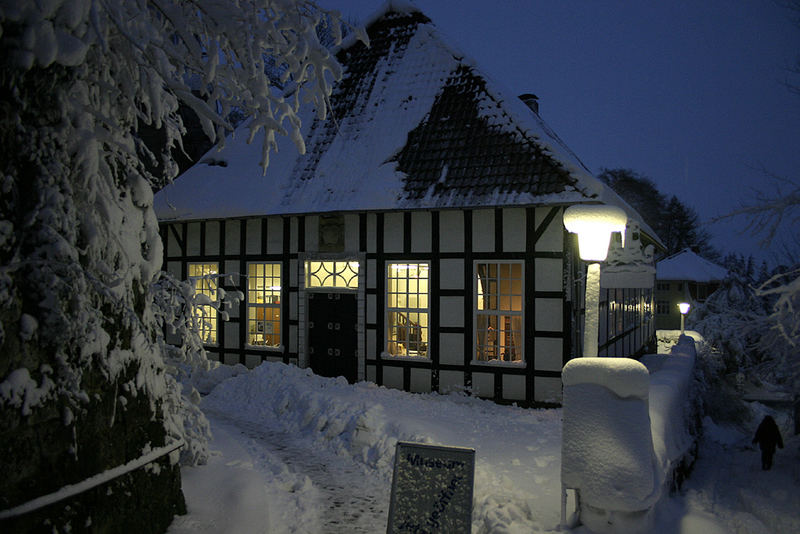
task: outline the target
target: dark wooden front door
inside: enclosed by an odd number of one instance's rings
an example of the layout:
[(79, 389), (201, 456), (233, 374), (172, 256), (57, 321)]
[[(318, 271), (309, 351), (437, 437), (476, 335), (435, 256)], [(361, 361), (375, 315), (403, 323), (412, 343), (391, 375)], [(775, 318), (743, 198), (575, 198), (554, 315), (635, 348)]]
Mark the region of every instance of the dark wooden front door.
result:
[(357, 302), (355, 293), (308, 293), (308, 343), (311, 369), (318, 375), (329, 377), (344, 376), (351, 384), (357, 380)]

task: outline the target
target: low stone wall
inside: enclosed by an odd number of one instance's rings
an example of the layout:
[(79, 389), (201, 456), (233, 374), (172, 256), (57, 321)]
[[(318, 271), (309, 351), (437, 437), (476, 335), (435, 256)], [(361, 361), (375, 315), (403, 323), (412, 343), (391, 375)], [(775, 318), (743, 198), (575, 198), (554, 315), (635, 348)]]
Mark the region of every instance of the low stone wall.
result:
[(626, 358), (579, 358), (569, 361), (562, 373), (564, 386), (562, 456), (562, 489), (565, 497), (561, 520), (566, 520), (566, 491), (575, 489), (578, 520), (594, 532), (606, 534), (632, 534), (649, 532), (652, 528), (652, 512), (659, 499), (679, 484), (693, 463), (696, 454), (695, 441), (698, 419), (691, 389), (692, 375), (696, 353), (693, 339), (684, 336), (668, 355), (651, 355), (643, 357), (641, 362)]

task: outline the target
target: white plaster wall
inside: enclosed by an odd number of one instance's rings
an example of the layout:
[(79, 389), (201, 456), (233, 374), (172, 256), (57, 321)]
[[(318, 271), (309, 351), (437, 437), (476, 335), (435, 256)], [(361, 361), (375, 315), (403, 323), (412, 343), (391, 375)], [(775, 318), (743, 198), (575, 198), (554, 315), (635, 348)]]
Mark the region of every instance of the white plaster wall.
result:
[(305, 252), (317, 252), (319, 249), (319, 217), (314, 215), (305, 217)]
[(384, 216), (384, 252), (403, 252), (403, 213), (386, 213)]
[(209, 255), (215, 255), (219, 254), (220, 223), (217, 221), (206, 221), (205, 244), (205, 252)]
[(298, 292), (292, 290), (289, 294), (289, 305), (290, 303), (289, 318), (291, 320), (298, 320), (297, 302), (298, 304)]
[[(170, 225), (167, 230), (167, 251), (169, 256), (176, 256), (183, 255), (184, 251), (180, 247), (177, 239), (174, 234), (176, 233), (180, 236), (181, 226), (177, 224), (175, 225)], [(172, 232), (174, 228), (175, 232)]]
[(431, 252), (431, 213), (427, 211), (419, 211), (417, 212), (412, 212), (411, 219), (411, 250), (414, 252)]
[(562, 331), (563, 315), (563, 303), (562, 299), (538, 298), (535, 301), (535, 313), (536, 315), (535, 322), (537, 330), (550, 331)]
[(464, 228), (463, 213), (458, 210), (448, 210), (440, 212), (439, 218), (439, 230), (440, 250), (443, 252), (463, 252), (464, 248)]
[(431, 371), (428, 369), (412, 368), (410, 376), (410, 392), (423, 393), (431, 391)]
[(460, 327), (464, 325), (464, 307), (463, 297), (451, 297), (440, 297), (440, 325), (446, 327)]
[(373, 329), (368, 329), (366, 332), (366, 358), (370, 360), (376, 360), (376, 355), (380, 352), (376, 346), (376, 331)]
[(345, 251), (354, 252), (359, 252), (359, 218), (358, 214), (344, 214), (345, 233), (344, 238)]
[(181, 280), (182, 262), (180, 261), (168, 261), (167, 264), (167, 271), (173, 276)]
[[(288, 273), (289, 281), (290, 285), (294, 287), (298, 286), (299, 271), (301, 267), (302, 263), (297, 259), (290, 259), (290, 272)], [(282, 279), (286, 279), (287, 273), (282, 273)]]
[(561, 259), (553, 258), (535, 258), (534, 262), (535, 278), (535, 291), (561, 291), (563, 282), (563, 268)]
[(440, 259), (440, 289), (464, 289), (464, 260), (460, 259)]
[(224, 325), (225, 339), (225, 348), (238, 348), (240, 343), (239, 334), (239, 323), (232, 323), (229, 321), (224, 321), (220, 318), (218, 322)]
[(225, 253), (231, 255), (240, 253), (240, 222), (237, 220), (228, 220), (225, 224)]
[(562, 387), (560, 378), (542, 377), (534, 377), (535, 400), (541, 402), (553, 402), (560, 403), (562, 398)]
[(209, 352), (207, 354), (207, 358), (212, 361), (220, 361), (220, 359), (217, 353), (213, 353)]
[(503, 210), (503, 252), (524, 252), (526, 247), (526, 213), (524, 208), (508, 208)]
[(370, 253), (376, 253), (376, 225), (377, 215), (374, 213), (368, 213), (366, 222), (367, 226), (367, 251)]
[(390, 388), (401, 389), (403, 388), (403, 369), (400, 367), (383, 366), (383, 385)]
[(377, 260), (371, 259), (366, 261), (366, 269), (367, 281), (366, 283), (368, 288), (375, 288), (377, 279)]
[(187, 223), (187, 255), (200, 255), (200, 222)]
[(464, 373), (460, 371), (442, 370), (439, 373), (439, 391), (442, 393), (448, 393), (454, 391), (462, 392), (464, 388)]
[(267, 253), (272, 254), (278, 254), (283, 252), (283, 228), (284, 222), (281, 217), (270, 217), (268, 220), (268, 228)]
[(534, 339), (535, 363), (536, 370), (559, 371), (564, 367), (562, 363), (563, 353), (563, 340), (554, 338), (543, 338), (539, 337)]
[[(540, 251), (548, 251), (559, 252), (563, 251), (563, 241), (564, 229), (562, 216), (559, 214), (553, 219), (536, 244), (535, 250)], [(550, 210), (550, 208), (536, 208), (535, 215), (535, 219), (536, 227), (538, 228)]]
[(525, 376), (521, 375), (509, 375), (507, 374), (502, 376), (503, 398), (511, 400), (525, 400)]
[(239, 361), (239, 356), (236, 354), (225, 353), (223, 359), (223, 363), (227, 365), (235, 365), (240, 362)]
[(463, 365), (464, 359), (464, 337), (462, 334), (448, 333), (439, 333), (440, 347), (440, 364), (448, 364)]
[(253, 369), (262, 363), (262, 359), (260, 355), (246, 354), (245, 357), (245, 364), (249, 369)]
[(248, 219), (246, 222), (246, 254), (259, 254), (261, 251), (261, 225), (262, 227), (261, 219)]
[(372, 294), (366, 294), (366, 322), (374, 324), (377, 320), (376, 303), (377, 299), (376, 295)]
[(494, 374), (486, 373), (472, 372), (472, 385), (473, 393), (474, 393), (482, 397), (494, 398)]
[[(298, 329), (297, 325), (289, 325), (288, 352), (296, 353), (298, 349)], [(287, 340), (282, 341), (286, 346)]]
[(472, 222), (472, 244), (474, 252), (493, 252), (495, 249), (495, 214), (493, 209), (487, 209), (483, 210), (477, 210), (473, 211)]
[(374, 365), (370, 365), (368, 366), (367, 367), (366, 376), (366, 380), (374, 383), (377, 381), (376, 372), (376, 368)]
[(299, 221), (297, 217), (291, 217), (289, 222), (290, 226), (290, 253), (298, 253), (298, 235)]

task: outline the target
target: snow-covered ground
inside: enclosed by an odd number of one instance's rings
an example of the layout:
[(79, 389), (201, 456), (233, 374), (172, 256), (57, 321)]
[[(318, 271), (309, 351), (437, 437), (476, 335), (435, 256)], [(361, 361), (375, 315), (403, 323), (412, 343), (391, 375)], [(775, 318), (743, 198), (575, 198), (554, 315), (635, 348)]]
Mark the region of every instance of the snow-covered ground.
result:
[[(349, 385), (342, 379), (321, 378), (297, 367), (266, 363), (251, 371), (223, 381), (204, 398), (201, 406), (209, 418), (215, 436), (210, 448), (215, 451), (207, 466), (183, 469), (183, 486), (189, 513), (175, 519), (169, 534), (225, 532), (250, 533), (373, 533), (386, 531), (395, 444), (399, 440), (468, 447), (476, 449), (473, 521), (473, 533), (532, 533), (560, 531), (560, 499), (561, 409), (534, 410), (500, 405), (462, 395), (412, 394), (364, 383)], [(750, 445), (751, 432), (720, 426), (706, 418), (698, 463), (681, 493), (662, 500), (656, 508), (657, 534), (776, 533), (800, 532), (800, 437), (792, 436), (789, 416), (756, 404), (752, 431), (765, 413), (772, 413), (780, 425), (787, 447), (777, 452), (774, 470), (764, 473), (760, 468), (760, 453)], [(586, 527), (577, 527), (572, 532), (586, 534)]]

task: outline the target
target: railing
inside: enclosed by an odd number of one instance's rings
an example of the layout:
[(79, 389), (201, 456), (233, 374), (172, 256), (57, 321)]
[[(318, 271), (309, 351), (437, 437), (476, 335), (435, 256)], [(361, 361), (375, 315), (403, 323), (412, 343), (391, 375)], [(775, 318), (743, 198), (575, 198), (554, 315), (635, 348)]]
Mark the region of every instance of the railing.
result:
[(0, 520), (4, 520), (25, 514), (69, 498), (101, 485), (146, 465), (168, 454), (184, 445), (184, 440), (179, 440), (168, 445), (154, 449), (138, 458), (116, 467), (90, 477), (78, 483), (67, 485), (54, 492), (31, 500), (22, 504), (6, 510), (0, 511)]

